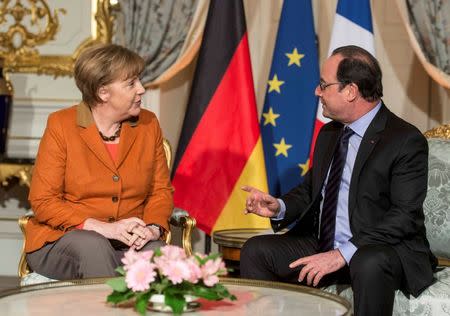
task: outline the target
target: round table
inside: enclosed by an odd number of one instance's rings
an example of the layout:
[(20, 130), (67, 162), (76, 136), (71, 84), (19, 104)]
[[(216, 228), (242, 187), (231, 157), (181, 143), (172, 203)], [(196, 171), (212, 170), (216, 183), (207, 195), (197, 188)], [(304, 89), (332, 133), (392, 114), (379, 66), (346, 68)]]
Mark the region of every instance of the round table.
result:
[[(350, 315), (350, 303), (341, 297), (317, 289), (296, 285), (272, 282), (227, 278), (222, 278), (221, 282), (237, 297), (236, 301), (225, 300), (221, 301), (208, 301), (200, 299), (201, 306), (197, 311), (186, 314), (191, 316), (198, 315), (299, 315), (305, 316), (310, 315), (320, 316), (333, 315)], [(87, 279), (70, 282), (57, 282), (26, 286), (21, 288), (0, 293), (0, 313), (5, 316), (20, 315), (45, 315), (49, 316), (58, 315), (70, 316), (75, 315), (94, 315), (98, 316), (107, 315), (125, 316), (138, 315), (133, 308), (115, 307), (106, 303), (106, 296), (113, 291), (104, 283), (107, 279)], [(149, 311), (147, 315), (160, 314)]]
[(221, 252), (224, 259), (227, 260), (240, 261), (240, 251), (244, 243), (251, 237), (262, 234), (273, 234), (273, 231), (269, 229), (247, 228), (242, 229), (235, 229), (219, 230), (212, 233), (213, 240), (219, 247), (219, 252)]

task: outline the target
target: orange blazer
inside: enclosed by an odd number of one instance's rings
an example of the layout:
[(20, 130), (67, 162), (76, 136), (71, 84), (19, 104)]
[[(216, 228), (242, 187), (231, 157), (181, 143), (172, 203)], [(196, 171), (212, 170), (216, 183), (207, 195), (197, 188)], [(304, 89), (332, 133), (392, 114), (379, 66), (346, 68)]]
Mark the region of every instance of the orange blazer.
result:
[(100, 137), (89, 107), (84, 103), (79, 104), (53, 113), (49, 116), (46, 129), (41, 140), (32, 178), (29, 199), (35, 215), (26, 226), (26, 238), (25, 252), (33, 252), (47, 243), (59, 239), (65, 232), (69, 231), (89, 218), (110, 222), (131, 217), (139, 217), (147, 224), (156, 223), (168, 230), (168, 221), (173, 209), (173, 189), (170, 182), (168, 169), (164, 151), (162, 133), (156, 117), (152, 112), (142, 109), (137, 119), (123, 122), (121, 133), (117, 162), (113, 161)]

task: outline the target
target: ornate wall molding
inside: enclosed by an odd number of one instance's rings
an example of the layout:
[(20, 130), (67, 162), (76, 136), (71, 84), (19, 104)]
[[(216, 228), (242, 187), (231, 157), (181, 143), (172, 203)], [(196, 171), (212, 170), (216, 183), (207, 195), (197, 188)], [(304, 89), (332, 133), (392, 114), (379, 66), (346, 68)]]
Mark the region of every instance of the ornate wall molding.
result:
[(10, 162), (12, 163), (0, 163), (0, 186), (5, 187), (9, 185), (11, 178), (15, 178), (19, 179), (20, 185), (26, 185), (29, 189), (31, 182), (31, 175), (33, 166), (32, 162), (22, 163), (16, 163)]
[[(10, 25), (8, 31), (0, 34), (0, 56), (5, 59), (4, 72), (33, 73), (60, 76), (72, 76), (74, 62), (80, 53), (86, 48), (95, 44), (111, 42), (114, 19), (113, 11), (118, 8), (117, 2), (108, 0), (91, 0), (96, 2), (96, 11), (94, 15), (96, 34), (82, 41), (71, 55), (44, 55), (39, 53), (37, 47), (54, 39), (60, 27), (60, 16), (66, 13), (64, 9), (55, 9), (52, 14), (46, 0), (16, 0), (14, 4), (9, 0), (5, 0), (0, 6), (0, 24)], [(36, 24), (44, 24), (45, 28), (36, 32), (29, 31), (31, 27), (36, 27)], [(8, 23), (12, 18), (13, 24)], [(24, 5), (25, 1), (29, 3)]]

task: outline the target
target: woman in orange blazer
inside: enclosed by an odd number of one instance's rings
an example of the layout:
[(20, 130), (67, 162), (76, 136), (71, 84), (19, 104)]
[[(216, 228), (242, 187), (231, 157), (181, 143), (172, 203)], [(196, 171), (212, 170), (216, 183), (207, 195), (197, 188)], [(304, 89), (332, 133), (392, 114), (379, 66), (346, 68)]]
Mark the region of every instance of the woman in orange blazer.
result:
[(27, 241), (25, 247), (28, 264), (32, 270), (47, 277), (61, 280), (114, 275), (121, 258), (130, 247), (137, 250), (147, 250), (163, 245), (161, 239), (168, 228), (168, 220), (173, 208), (172, 188), (164, 151), (162, 133), (157, 119), (153, 113), (140, 108), (144, 89), (138, 77), (143, 70), (144, 62), (140, 56), (120, 46), (109, 44), (88, 49), (76, 61), (74, 75), (76, 83), (82, 94), (83, 103), (53, 113), (49, 116), (46, 129), (41, 141), (33, 174), (29, 198), (35, 217), (29, 221), (26, 227)]

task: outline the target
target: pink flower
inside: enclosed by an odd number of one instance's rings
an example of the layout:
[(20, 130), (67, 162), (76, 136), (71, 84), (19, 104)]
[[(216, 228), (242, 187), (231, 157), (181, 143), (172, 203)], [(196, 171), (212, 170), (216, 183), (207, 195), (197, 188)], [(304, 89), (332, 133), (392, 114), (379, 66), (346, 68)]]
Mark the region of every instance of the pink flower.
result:
[[(214, 293), (221, 298), (228, 298), (233, 301), (237, 298), (225, 288), (220, 286), (215, 287), (219, 282), (219, 276), (226, 273), (225, 265), (221, 258), (216, 255), (210, 255), (196, 254), (188, 257), (182, 248), (169, 245), (156, 250), (157, 256), (154, 251), (136, 252), (133, 248), (126, 252), (121, 260), (124, 265), (119, 271), (124, 276), (115, 280), (111, 280), (107, 282), (114, 290), (107, 298), (108, 301), (120, 301), (134, 298), (137, 300), (136, 307), (139, 308), (140, 300), (149, 296), (153, 297), (156, 292), (162, 294), (163, 300), (169, 296), (171, 292), (183, 294), (187, 297), (195, 293), (202, 297), (215, 298), (211, 296)], [(126, 285), (127, 289), (121, 289)]]
[[(215, 259), (208, 259), (202, 266), (199, 260), (204, 261), (208, 256), (201, 254), (196, 254), (197, 256), (191, 256), (187, 257), (185, 252), (182, 248), (175, 246), (168, 245), (161, 248), (161, 256), (155, 256), (153, 251), (137, 252), (131, 249), (125, 253), (122, 259), (126, 273), (125, 280), (129, 288), (134, 291), (145, 291), (150, 288), (150, 284), (156, 280), (158, 275), (167, 279), (173, 284), (179, 284), (185, 281), (196, 284), (201, 280), (205, 286), (211, 287), (219, 282), (219, 275), (223, 275), (227, 272), (224, 263), (220, 257)], [(158, 277), (158, 282), (162, 281)]]
[(191, 282), (192, 283), (197, 283), (202, 276), (202, 271), (196, 258), (194, 257), (189, 257), (186, 261), (186, 263), (188, 267), (190, 276), (189, 277), (187, 281)]
[(189, 267), (185, 260), (173, 260), (168, 262), (167, 263), (167, 264), (161, 267), (160, 268), (161, 271), (163, 275), (167, 277), (173, 284), (176, 284), (180, 283), (184, 280), (188, 280), (190, 278), (190, 274)]
[(220, 281), (219, 280), (218, 275), (222, 275), (226, 274), (226, 271), (224, 263), (221, 258), (217, 258), (214, 260), (208, 260), (202, 267), (201, 265), (202, 278), (205, 285), (211, 287)]
[(162, 254), (161, 256), (157, 257), (155, 256), (153, 260), (156, 265), (157, 265), (158, 269), (158, 270), (162, 271), (168, 267), (173, 261), (185, 260), (187, 257), (185, 251), (181, 248), (176, 246), (168, 245), (166, 246), (165, 246), (160, 249)]
[(216, 274), (226, 274), (226, 271), (225, 266), (221, 258), (217, 258), (213, 260), (209, 260), (201, 267), (203, 276), (206, 276)]
[(128, 268), (128, 266), (130, 266), (134, 263), (139, 259), (139, 254), (135, 251), (132, 249), (131, 249), (126, 252), (125, 252), (124, 256), (121, 260), (121, 262), (125, 265), (124, 268), (126, 271)]
[(146, 250), (148, 251), (143, 251), (139, 252), (140, 256), (143, 260), (147, 260), (147, 261), (151, 259), (154, 253), (154, 251), (152, 250)]
[(185, 259), (186, 258), (186, 254), (184, 250), (182, 248), (175, 246), (169, 245), (167, 245), (161, 248), (162, 256), (166, 260), (168, 261)]
[(132, 249), (129, 249), (124, 255), (124, 256), (121, 260), (124, 265), (124, 269), (127, 270), (132, 265), (139, 260), (144, 260), (149, 261), (151, 257), (152, 257), (154, 252), (151, 250), (147, 251), (137, 252)]
[(128, 266), (127, 272), (125, 280), (127, 284), (128, 288), (130, 288), (134, 291), (144, 291), (149, 289), (150, 283), (155, 280), (156, 272), (154, 271), (155, 265), (150, 263), (149, 260), (139, 259), (132, 264)]
[(219, 277), (216, 275), (209, 275), (203, 278), (203, 280), (204, 284), (209, 287), (211, 287), (218, 283), (219, 281)]

